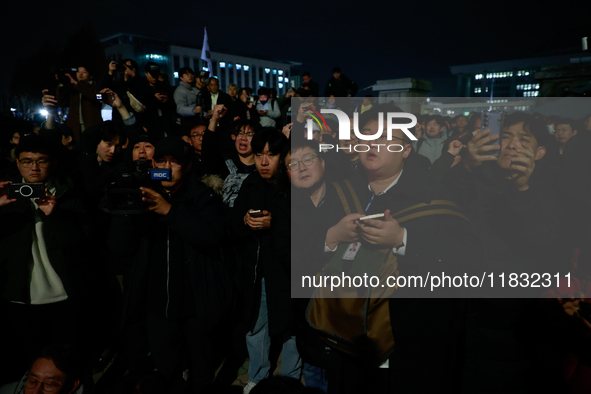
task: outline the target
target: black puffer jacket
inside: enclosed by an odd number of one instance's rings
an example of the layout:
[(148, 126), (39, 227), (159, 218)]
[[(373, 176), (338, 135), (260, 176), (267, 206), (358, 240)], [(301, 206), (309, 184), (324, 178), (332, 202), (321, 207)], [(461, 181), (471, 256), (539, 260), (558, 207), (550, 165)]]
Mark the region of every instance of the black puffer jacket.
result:
[[(274, 184), (270, 184), (261, 178), (257, 171), (247, 177), (243, 183), (230, 216), (229, 231), (233, 238), (238, 240), (237, 248), (241, 252), (242, 286), (245, 305), (245, 329), (249, 331), (253, 328), (257, 320), (261, 294), (261, 278), (265, 278), (268, 312), (269, 335), (289, 335), (292, 328), (292, 320), (290, 288), (290, 268), (289, 263), (279, 259), (272, 249), (272, 232), (278, 231), (276, 221), (273, 220), (273, 206), (277, 199), (283, 198)], [(271, 229), (254, 231), (244, 224), (244, 215), (250, 210), (266, 210), (271, 212)]]
[[(148, 213), (136, 217), (114, 216), (112, 221), (109, 236), (109, 246), (116, 255), (129, 258), (135, 255), (135, 262), (129, 284), (125, 289), (124, 302), (124, 324), (141, 319), (144, 315), (149, 301), (151, 311), (168, 317), (178, 317), (182, 315), (196, 315), (202, 317), (208, 328), (212, 329), (224, 314), (232, 296), (232, 287), (220, 253), (222, 232), (222, 202), (212, 191), (195, 177), (188, 177), (174, 193), (168, 194), (163, 191), (158, 191), (173, 205), (166, 216)], [(174, 281), (175, 292), (167, 292), (167, 283), (171, 284)], [(158, 272), (169, 272), (165, 275), (158, 280)], [(183, 308), (187, 306), (194, 308), (189, 311)]]

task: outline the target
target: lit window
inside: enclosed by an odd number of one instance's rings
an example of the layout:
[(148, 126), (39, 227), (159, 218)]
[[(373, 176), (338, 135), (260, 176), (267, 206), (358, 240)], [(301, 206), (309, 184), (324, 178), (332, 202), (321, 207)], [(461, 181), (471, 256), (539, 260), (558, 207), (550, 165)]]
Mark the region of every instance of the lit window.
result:
[(229, 63), (228, 64), (228, 68), (233, 68), (233, 64)]
[(525, 75), (528, 76), (529, 74), (528, 70), (527, 72), (526, 70)]
[(179, 78), (178, 72), (174, 72), (174, 74), (173, 72), (174, 78)]
[(224, 68), (226, 67), (226, 63), (224, 62), (220, 62), (219, 65), (220, 68)]
[(202, 69), (204, 71), (209, 71), (208, 67), (207, 66), (203, 66)]
[(289, 79), (288, 78), (284, 78), (284, 82), (287, 83), (289, 82)]
[(165, 58), (164, 56), (156, 54), (147, 54), (145, 55), (146, 59), (160, 60), (164, 60)]
[(240, 64), (236, 64), (236, 68), (237, 70), (241, 70), (242, 69), (242, 65)]
[(278, 70), (278, 75), (283, 75), (283, 73), (284, 71), (282, 70)]
[(244, 71), (249, 71), (249, 65), (244, 65), (243, 68), (244, 66)]
[(277, 70), (275, 69), (271, 70), (274, 72), (272, 72), (275, 76), (277, 74)]
[(278, 79), (279, 82), (283, 82), (283, 77), (281, 76), (279, 76)]
[(278, 86), (281, 90), (283, 87), (283, 83), (278, 83)]
[(265, 68), (265, 71), (268, 75), (270, 73), (271, 69), (269, 68)]
[(259, 81), (258, 83), (260, 87), (261, 85), (261, 87), (264, 86), (264, 82), (263, 81)]

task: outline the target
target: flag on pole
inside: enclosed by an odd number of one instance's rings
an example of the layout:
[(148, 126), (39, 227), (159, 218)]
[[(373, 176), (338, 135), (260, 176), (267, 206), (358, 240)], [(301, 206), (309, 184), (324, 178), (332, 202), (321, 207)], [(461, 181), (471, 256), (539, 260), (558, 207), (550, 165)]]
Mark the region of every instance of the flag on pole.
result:
[(208, 41), (208, 37), (206, 27), (204, 29), (204, 39), (202, 48), (201, 59), (207, 63), (207, 67), (209, 72), (210, 72), (210, 76), (214, 76), (214, 71), (212, 65), (211, 57), (210, 52)]

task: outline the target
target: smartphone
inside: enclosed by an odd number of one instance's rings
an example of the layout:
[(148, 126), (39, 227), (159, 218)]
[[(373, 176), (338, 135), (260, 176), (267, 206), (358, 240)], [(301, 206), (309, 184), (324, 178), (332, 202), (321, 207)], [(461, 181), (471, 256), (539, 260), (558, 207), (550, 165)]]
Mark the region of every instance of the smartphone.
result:
[[(481, 130), (489, 129), (490, 131), (489, 135), (496, 135), (497, 138), (493, 141), (488, 144), (491, 145), (501, 145), (501, 136), (503, 125), (503, 113), (496, 111), (481, 111)], [(498, 157), (500, 153), (500, 149), (489, 153), (491, 155)]]
[(377, 213), (379, 214), (367, 215), (369, 216), (364, 216), (358, 219), (360, 221), (362, 221), (372, 219), (382, 219), (386, 216), (385, 215), (384, 213)]
[(45, 186), (43, 182), (37, 183), (14, 183), (8, 184), (7, 195), (8, 199), (16, 199), (37, 198), (41, 198), (46, 197)]
[(248, 213), (251, 217), (256, 218), (265, 216), (261, 210), (250, 210), (252, 211), (248, 211)]
[(101, 93), (97, 94), (96, 93), (96, 97), (97, 101), (102, 101), (100, 102), (108, 103), (109, 99), (109, 95), (107, 94), (99, 94)]

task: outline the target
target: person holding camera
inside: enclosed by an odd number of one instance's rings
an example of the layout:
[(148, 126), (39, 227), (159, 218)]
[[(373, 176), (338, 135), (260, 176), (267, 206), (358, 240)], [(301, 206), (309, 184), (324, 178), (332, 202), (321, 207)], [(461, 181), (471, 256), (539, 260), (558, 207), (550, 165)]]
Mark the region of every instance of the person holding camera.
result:
[(63, 74), (68, 78), (69, 83), (60, 83), (56, 91), (58, 106), (69, 107), (66, 123), (73, 131), (74, 135), (74, 140), (79, 141), (81, 133), (88, 128), (97, 125), (102, 121), (101, 112), (101, 102), (96, 99), (97, 87), (93, 80), (93, 76), (87, 67), (79, 66), (75, 78), (68, 73)]
[[(0, 183), (0, 220), (3, 224), (0, 228), (0, 307), (5, 336), (0, 347), (13, 368), (22, 370), (26, 368), (29, 355), (39, 347), (55, 341), (76, 342), (79, 334), (77, 326), (81, 310), (76, 305), (76, 295), (80, 296), (83, 291), (81, 278), (85, 265), (84, 255), (86, 227), (86, 213), (81, 199), (67, 178), (56, 175), (57, 159), (51, 146), (41, 137), (33, 135), (22, 139), (16, 150), (17, 164), (20, 176)], [(8, 373), (9, 367), (1, 372)]]
[(195, 79), (195, 74), (191, 68), (184, 67), (179, 70), (179, 76), (180, 82), (174, 93), (174, 100), (176, 104), (177, 112), (181, 117), (190, 117), (195, 116), (206, 117), (208, 108), (211, 108), (211, 97), (209, 91), (206, 86), (206, 80), (209, 74), (206, 70), (200, 72), (197, 79)]
[(146, 109), (143, 115), (143, 124), (148, 128), (148, 132), (154, 135), (157, 140), (167, 135), (171, 135), (173, 126), (173, 116), (175, 109), (174, 101), (168, 95), (168, 90), (166, 84), (160, 81), (160, 67), (154, 62), (148, 62), (145, 66), (145, 77), (147, 82), (146, 86), (147, 90), (146, 101)]
[[(211, 362), (213, 346), (213, 331), (225, 311), (225, 301), (231, 292), (231, 287), (223, 285), (226, 278), (221, 260), (220, 242), (223, 235), (221, 200), (206, 186), (190, 173), (191, 165), (191, 148), (179, 137), (166, 137), (156, 144), (153, 161), (156, 168), (170, 170), (170, 179), (158, 181), (151, 187), (140, 187), (147, 212), (133, 217), (121, 215), (113, 216), (109, 240), (109, 245), (113, 252), (122, 256), (133, 254), (136, 261), (133, 272), (125, 289), (127, 302), (124, 311), (124, 328), (129, 331), (136, 324), (145, 324), (148, 345), (158, 371), (165, 375), (171, 385), (182, 381), (182, 372), (189, 368), (189, 381), (194, 392), (200, 392), (214, 380), (215, 365)], [(184, 360), (188, 360), (189, 366), (185, 365)]]
[[(99, 91), (107, 88), (116, 93), (120, 98), (123, 104), (129, 112), (137, 117), (145, 110), (146, 97), (148, 93), (148, 82), (140, 76), (139, 65), (134, 59), (124, 59), (118, 63), (114, 61), (110, 62), (108, 73), (104, 75), (99, 84)], [(112, 116), (112, 120), (120, 125), (124, 124), (119, 111), (113, 108)]]
[(241, 88), (238, 95), (239, 99), (233, 102), (233, 107), (230, 112), (233, 120), (238, 122), (238, 120), (243, 121), (259, 122), (260, 116), (256, 108), (255, 104), (255, 100), (252, 94), (252, 89), (248, 88)]

